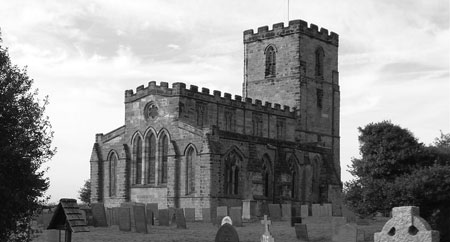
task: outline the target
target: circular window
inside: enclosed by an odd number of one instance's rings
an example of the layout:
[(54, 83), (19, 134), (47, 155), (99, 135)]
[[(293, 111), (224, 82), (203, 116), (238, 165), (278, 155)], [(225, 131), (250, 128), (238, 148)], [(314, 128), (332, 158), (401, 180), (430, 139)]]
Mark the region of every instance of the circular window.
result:
[(157, 115), (158, 117), (158, 107), (152, 102), (148, 102), (150, 103), (147, 103), (144, 109), (144, 116), (146, 120), (150, 119), (154, 119)]

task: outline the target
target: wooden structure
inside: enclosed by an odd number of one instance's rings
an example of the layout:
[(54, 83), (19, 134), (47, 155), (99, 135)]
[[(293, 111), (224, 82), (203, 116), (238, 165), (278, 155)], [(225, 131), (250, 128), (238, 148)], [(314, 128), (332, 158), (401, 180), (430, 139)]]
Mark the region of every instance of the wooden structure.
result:
[(60, 199), (60, 202), (57, 207), (47, 229), (65, 230), (65, 242), (71, 242), (72, 233), (83, 232), (89, 232), (89, 229), (78, 205), (75, 199), (62, 198), (64, 199)]

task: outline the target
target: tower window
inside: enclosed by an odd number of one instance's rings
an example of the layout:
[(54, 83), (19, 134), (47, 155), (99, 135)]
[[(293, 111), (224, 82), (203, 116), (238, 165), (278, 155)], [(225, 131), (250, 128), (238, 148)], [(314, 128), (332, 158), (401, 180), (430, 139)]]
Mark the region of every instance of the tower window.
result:
[(322, 77), (323, 75), (323, 68), (324, 50), (320, 47), (316, 49), (315, 54), (315, 75), (319, 77)]
[(276, 52), (273, 46), (268, 46), (265, 53), (266, 57), (265, 73), (265, 77), (274, 77), (276, 74)]
[(252, 134), (255, 136), (262, 136), (262, 127), (263, 123), (262, 116), (260, 113), (253, 113), (252, 120), (253, 127)]

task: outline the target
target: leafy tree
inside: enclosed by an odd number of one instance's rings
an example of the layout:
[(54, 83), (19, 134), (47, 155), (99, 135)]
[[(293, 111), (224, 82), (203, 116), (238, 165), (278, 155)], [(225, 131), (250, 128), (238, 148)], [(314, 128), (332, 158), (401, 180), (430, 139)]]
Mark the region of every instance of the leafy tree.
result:
[(86, 180), (83, 186), (79, 191), (79, 199), (84, 203), (88, 204), (90, 203), (91, 193), (91, 184), (89, 179), (87, 180)]
[(29, 78), (25, 69), (20, 69), (11, 63), (7, 49), (2, 46), (2, 42), (0, 37), (0, 241), (29, 241), (29, 222), (33, 212), (37, 210), (44, 200), (43, 196), (49, 185), (48, 179), (44, 177), (45, 170), (40, 169), (42, 164), (47, 161), (54, 155), (55, 151), (51, 146), (53, 135), (48, 117), (44, 116), (45, 108), (48, 102), (46, 97), (42, 102), (37, 98), (38, 90), (32, 90), (33, 80)]

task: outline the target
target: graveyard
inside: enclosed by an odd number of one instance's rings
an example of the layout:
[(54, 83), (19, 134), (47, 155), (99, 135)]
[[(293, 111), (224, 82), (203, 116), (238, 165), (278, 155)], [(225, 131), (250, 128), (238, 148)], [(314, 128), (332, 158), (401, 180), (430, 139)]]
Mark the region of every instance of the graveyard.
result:
[(198, 220), (195, 219), (195, 208), (170, 208), (158, 209), (155, 204), (123, 203), (120, 207), (106, 208), (100, 203), (94, 204), (89, 208), (80, 208), (77, 204), (75, 199), (61, 199), (55, 210), (41, 213), (33, 223), (34, 242), (55, 242), (60, 241), (73, 242), (96, 241), (100, 242), (131, 241), (159, 241), (163, 242), (186, 241), (244, 242), (257, 241), (265, 242), (304, 241), (327, 242), (363, 242), (406, 241), (439, 242), (439, 233), (432, 230), (426, 221), (420, 217), (420, 209), (416, 207), (397, 207), (392, 209), (392, 218), (379, 216), (362, 219), (344, 208), (334, 212), (332, 204), (321, 204), (303, 205), (298, 209), (286, 204), (270, 204), (267, 215), (259, 216), (245, 211), (251, 218), (242, 215), (243, 208), (220, 206), (213, 214), (205, 212), (205, 216)]

